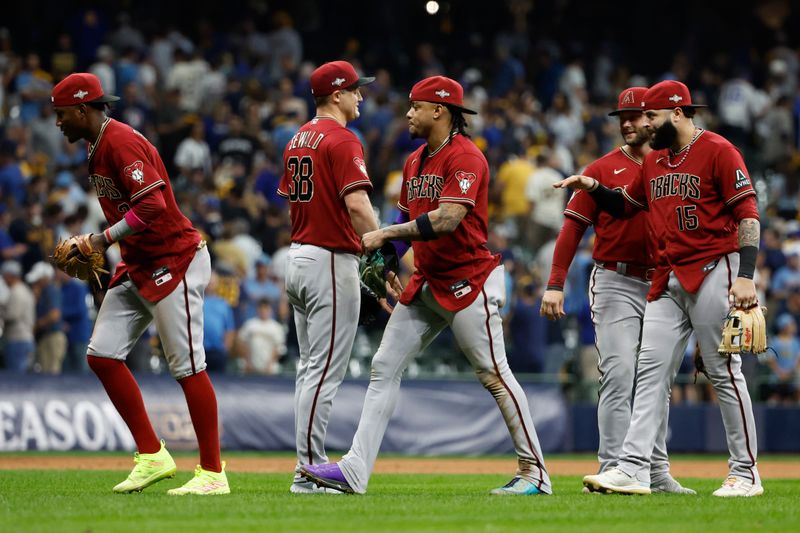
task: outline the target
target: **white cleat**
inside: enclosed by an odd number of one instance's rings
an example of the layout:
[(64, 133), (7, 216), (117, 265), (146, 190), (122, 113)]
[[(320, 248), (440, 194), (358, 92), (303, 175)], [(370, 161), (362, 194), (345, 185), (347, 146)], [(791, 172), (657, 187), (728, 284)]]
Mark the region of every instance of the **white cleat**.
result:
[(295, 494), (344, 494), (343, 492), (332, 488), (320, 487), (311, 481), (304, 480), (302, 481), (294, 481), (290, 487), (290, 493)]
[(600, 492), (606, 494), (625, 494), (648, 495), (652, 493), (648, 482), (640, 481), (634, 477), (630, 476), (617, 468), (613, 468), (600, 474), (584, 476), (583, 481), (584, 486), (593, 492)]
[(762, 485), (755, 485), (741, 478), (732, 475), (727, 477), (720, 488), (713, 492), (713, 496), (722, 497), (750, 497), (762, 495), (764, 493), (764, 489)]
[(650, 487), (652, 493), (666, 493), (673, 494), (696, 495), (696, 491), (682, 486), (678, 481), (674, 479), (671, 475), (667, 474), (667, 476), (657, 481), (651, 482)]

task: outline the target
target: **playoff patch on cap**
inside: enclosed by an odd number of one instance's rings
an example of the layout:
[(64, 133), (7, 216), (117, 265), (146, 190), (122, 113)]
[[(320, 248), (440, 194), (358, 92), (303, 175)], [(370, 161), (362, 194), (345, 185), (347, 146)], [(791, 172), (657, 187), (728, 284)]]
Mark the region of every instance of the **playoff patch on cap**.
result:
[(455, 107), (468, 114), (477, 114), (477, 112), (464, 107), (463, 98), (463, 88), (459, 83), (452, 79), (442, 76), (434, 76), (422, 80), (412, 87), (409, 97), (410, 101), (421, 101), (448, 105)]
[(375, 77), (359, 77), (354, 68), (349, 62), (343, 61), (333, 61), (322, 65), (313, 71), (310, 77), (310, 84), (312, 94), (317, 97), (324, 96), (331, 94), (337, 90), (359, 87), (370, 83), (374, 81)]
[(642, 110), (646, 110), (669, 109), (677, 107), (708, 107), (703, 104), (696, 104), (692, 103), (691, 95), (687, 86), (680, 81), (672, 80), (665, 80), (654, 85), (648, 89), (643, 98), (642, 106)]

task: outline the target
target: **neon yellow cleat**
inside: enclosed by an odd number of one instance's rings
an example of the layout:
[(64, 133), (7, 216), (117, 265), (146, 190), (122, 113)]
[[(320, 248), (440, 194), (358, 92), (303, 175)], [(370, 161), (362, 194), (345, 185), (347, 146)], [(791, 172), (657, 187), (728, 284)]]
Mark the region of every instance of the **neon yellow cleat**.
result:
[(145, 454), (135, 453), (134, 458), (135, 465), (128, 478), (114, 487), (113, 491), (119, 493), (124, 493), (139, 492), (162, 479), (175, 477), (176, 471), (176, 465), (173, 459), (165, 447), (163, 439), (161, 442), (161, 448), (158, 452), (151, 454)]
[(216, 495), (229, 494), (230, 490), (225, 471), (225, 462), (222, 462), (222, 471), (218, 473), (202, 469), (200, 465), (196, 466), (194, 477), (181, 487), (166, 491), (170, 495), (186, 495), (190, 494), (201, 495)]

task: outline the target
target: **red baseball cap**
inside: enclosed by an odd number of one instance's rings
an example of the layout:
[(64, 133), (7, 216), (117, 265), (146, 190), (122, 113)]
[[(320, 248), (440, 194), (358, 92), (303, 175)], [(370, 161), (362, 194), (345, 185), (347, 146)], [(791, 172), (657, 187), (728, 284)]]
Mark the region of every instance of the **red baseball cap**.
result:
[(410, 101), (421, 101), (448, 105), (459, 109), (463, 112), (469, 114), (477, 114), (477, 112), (464, 107), (463, 102), (463, 88), (459, 83), (452, 79), (442, 76), (434, 76), (421, 80), (412, 87), (409, 97)]
[(645, 87), (631, 87), (624, 90), (619, 94), (618, 101), (618, 105), (617, 109), (609, 113), (609, 116), (614, 116), (626, 111), (642, 111), (642, 103), (644, 94), (649, 90)]
[(700, 104), (692, 104), (691, 97), (688, 87), (681, 82), (674, 80), (664, 80), (654, 85), (648, 89), (643, 98), (642, 104), (642, 110), (670, 109), (678, 107), (707, 107), (706, 105)]
[(356, 88), (370, 83), (374, 81), (375, 77), (359, 77), (354, 68), (348, 61), (334, 61), (323, 64), (313, 71), (310, 77), (311, 93), (316, 97), (327, 96), (337, 90)]
[(112, 95), (106, 95), (103, 90), (99, 80), (94, 74), (86, 73), (73, 73), (66, 77), (53, 88), (51, 96), (51, 101), (55, 107), (75, 106), (84, 103), (96, 102), (101, 103), (106, 103), (118, 101), (119, 97)]

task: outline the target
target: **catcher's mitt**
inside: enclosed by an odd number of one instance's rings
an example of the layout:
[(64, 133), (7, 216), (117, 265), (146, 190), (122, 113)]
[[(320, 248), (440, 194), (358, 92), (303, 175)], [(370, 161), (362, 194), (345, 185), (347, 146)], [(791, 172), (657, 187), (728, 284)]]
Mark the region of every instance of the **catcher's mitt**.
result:
[(105, 262), (104, 251), (96, 249), (91, 244), (91, 234), (84, 234), (71, 237), (58, 243), (51, 258), (56, 267), (72, 277), (87, 281), (94, 280), (100, 286), (100, 275), (109, 273), (104, 267)]
[(386, 298), (387, 292), (385, 281), (389, 271), (397, 273), (399, 263), (395, 249), (391, 243), (387, 243), (380, 249), (376, 250), (370, 254), (361, 257), (359, 268), (359, 275), (362, 285), (365, 286), (379, 299)]
[(731, 308), (723, 323), (722, 332), (722, 339), (718, 350), (721, 354), (758, 353), (765, 352), (767, 348), (765, 316), (766, 308), (756, 305), (747, 309)]

